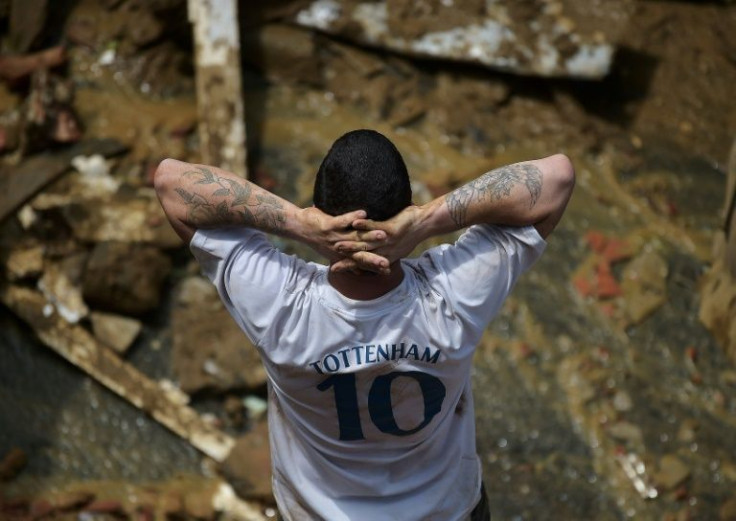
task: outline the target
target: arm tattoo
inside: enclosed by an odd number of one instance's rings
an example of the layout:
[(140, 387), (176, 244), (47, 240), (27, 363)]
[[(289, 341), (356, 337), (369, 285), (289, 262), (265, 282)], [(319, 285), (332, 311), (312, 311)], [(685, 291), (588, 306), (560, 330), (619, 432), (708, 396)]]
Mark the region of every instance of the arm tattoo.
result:
[[(239, 224), (270, 232), (278, 232), (284, 228), (286, 220), (281, 202), (275, 197), (266, 193), (255, 193), (250, 182), (221, 177), (204, 167), (195, 167), (198, 169), (184, 172), (182, 178), (190, 177), (195, 178), (194, 185), (213, 185), (214, 191), (207, 197), (183, 188), (174, 188), (187, 207), (187, 217), (192, 223), (203, 227), (212, 226)], [(220, 202), (215, 203), (213, 199), (223, 197)]]
[(486, 173), (474, 180), (464, 185), (447, 195), (446, 201), (451, 217), (457, 225), (462, 227), (466, 226), (468, 212), (470, 205), (490, 201), (497, 201), (506, 197), (510, 196), (513, 187), (518, 184), (523, 183), (529, 192), (530, 196), (530, 208), (534, 207), (539, 198), (542, 188), (542, 174), (536, 166), (526, 163), (520, 163), (499, 168)]

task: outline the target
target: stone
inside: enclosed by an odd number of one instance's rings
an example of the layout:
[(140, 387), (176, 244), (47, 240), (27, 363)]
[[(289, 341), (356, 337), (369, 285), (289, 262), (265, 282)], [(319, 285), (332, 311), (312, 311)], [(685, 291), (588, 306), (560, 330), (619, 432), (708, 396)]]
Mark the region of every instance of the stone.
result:
[(607, 433), (617, 440), (632, 443), (640, 446), (643, 442), (643, 434), (641, 428), (629, 422), (623, 421), (619, 421), (607, 427)]
[(197, 276), (185, 279), (179, 286), (171, 318), (172, 340), (172, 367), (183, 391), (190, 393), (205, 389), (224, 391), (235, 388), (256, 388), (265, 384), (266, 374), (257, 351), (223, 306), (215, 289), (209, 281)]
[(96, 338), (120, 354), (124, 354), (133, 343), (142, 329), (142, 323), (138, 320), (123, 316), (108, 313), (98, 312), (92, 312), (90, 316), (93, 332)]
[(119, 242), (103, 242), (95, 245), (89, 259), (83, 281), (83, 293), (86, 301), (104, 310), (126, 314), (139, 315), (155, 309), (159, 305), (162, 286), (171, 269), (171, 260), (156, 248), (144, 245)]
[(658, 488), (666, 490), (674, 490), (688, 479), (691, 474), (691, 470), (681, 459), (674, 455), (669, 454), (664, 456), (660, 459), (657, 471), (653, 474), (653, 479)]

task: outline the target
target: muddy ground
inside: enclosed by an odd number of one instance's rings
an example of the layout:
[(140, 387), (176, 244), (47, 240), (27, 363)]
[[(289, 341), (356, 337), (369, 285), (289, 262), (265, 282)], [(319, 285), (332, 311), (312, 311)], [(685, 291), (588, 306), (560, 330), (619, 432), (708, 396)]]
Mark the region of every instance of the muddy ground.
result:
[[(418, 203), (434, 197), (495, 166), (558, 152), (568, 153), (577, 168), (578, 184), (572, 202), (542, 261), (523, 279), (479, 346), (474, 377), (479, 446), (494, 519), (641, 520), (736, 519), (736, 367), (698, 320), (699, 285), (711, 261), (712, 236), (721, 224), (726, 162), (736, 123), (732, 84), (736, 84), (736, 9), (729, 3), (616, 0), (581, 3), (570, 0), (555, 3), (573, 29), (615, 43), (617, 51), (610, 74), (600, 81), (534, 77), (458, 62), (417, 58), (354, 43), (348, 29), (335, 37), (294, 26), (294, 17), (308, 2), (274, 2), (265, 7), (245, 6), (241, 15), (249, 176), (298, 204), (309, 204), (314, 173), (330, 143), (348, 129), (373, 127), (392, 137), (408, 163)], [(13, 25), (2, 3), (5, 56), (66, 44), (63, 59), (49, 72), (11, 77), (6, 59), (0, 94), (1, 149), (4, 172), (25, 172), (33, 159), (45, 154), (44, 169), (60, 169), (59, 177), (2, 224), (3, 287), (32, 289), (45, 297), (65, 322), (86, 331), (152, 380), (171, 382), (190, 396), (192, 407), (239, 442), (228, 464), (219, 465), (47, 349), (35, 335), (48, 326), (39, 313), (22, 313), (8, 299), (0, 311), (0, 517), (66, 519), (216, 518), (210, 499), (223, 477), (267, 517), (272, 515), (263, 427), (264, 376), (250, 349), (166, 223), (152, 193), (151, 172), (165, 156), (199, 162), (192, 44), (183, 1), (82, 0), (41, 6), (48, 17)], [(482, 11), (484, 2), (387, 1), (392, 29), (409, 38), (467, 21)], [(80, 162), (66, 172), (70, 147), (101, 137), (114, 139), (120, 148), (97, 145), (79, 155), (108, 155)], [(510, 14), (521, 26), (550, 1), (510, 2)], [(296, 244), (279, 242), (286, 250), (316, 258)]]

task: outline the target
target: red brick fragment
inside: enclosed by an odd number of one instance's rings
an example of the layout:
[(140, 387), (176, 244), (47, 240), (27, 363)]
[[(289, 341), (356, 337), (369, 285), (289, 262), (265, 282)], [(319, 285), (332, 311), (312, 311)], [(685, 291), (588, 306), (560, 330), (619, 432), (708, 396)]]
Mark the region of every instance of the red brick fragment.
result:
[(585, 234), (585, 239), (589, 246), (594, 252), (598, 253), (602, 253), (604, 250), (608, 241), (608, 240), (601, 232), (597, 231), (590, 231)]
[(631, 258), (633, 254), (630, 244), (625, 239), (609, 239), (602, 252), (602, 256), (610, 263), (612, 263)]

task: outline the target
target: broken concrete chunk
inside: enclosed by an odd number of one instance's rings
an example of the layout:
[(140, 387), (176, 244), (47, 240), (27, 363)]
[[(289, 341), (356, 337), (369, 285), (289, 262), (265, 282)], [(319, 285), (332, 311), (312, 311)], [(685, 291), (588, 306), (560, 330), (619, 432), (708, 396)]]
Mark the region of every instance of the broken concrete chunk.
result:
[(528, 75), (586, 78), (602, 78), (609, 72), (614, 52), (613, 46), (601, 40), (601, 35), (587, 36), (575, 32), (574, 24), (560, 12), (540, 7), (533, 10), (533, 21), (519, 14), (514, 2), (495, 2), (492, 9), (486, 7), (484, 2), (464, 2), (461, 10), (440, 2), (424, 2), (420, 4), (401, 0), (378, 2), (350, 2), (346, 0), (317, 0), (298, 12), (294, 19), (297, 24), (340, 36), (358, 42), (412, 55), (476, 63), (502, 70)]
[(90, 315), (94, 336), (104, 344), (110, 347), (120, 354), (124, 354), (133, 343), (142, 329), (142, 323), (135, 319), (123, 316), (108, 313), (98, 312), (92, 312)]
[(182, 243), (167, 220), (153, 190), (142, 187), (128, 198), (120, 197), (111, 200), (94, 198), (89, 200), (74, 202), (64, 208), (63, 215), (76, 237), (85, 242), (115, 241), (149, 243), (164, 248), (179, 247)]
[(95, 307), (124, 314), (139, 315), (154, 309), (159, 305), (161, 288), (171, 269), (171, 260), (156, 248), (143, 245), (118, 242), (103, 242), (97, 244), (91, 253), (83, 281), (83, 293), (86, 300)]
[(173, 335), (172, 364), (174, 372), (183, 390), (190, 393), (207, 388), (224, 391), (229, 389), (246, 387), (251, 388), (262, 386), (267, 379), (257, 351), (227, 312), (211, 284), (200, 277), (191, 277), (184, 280), (179, 288), (171, 319)]
[(65, 320), (72, 324), (76, 324), (90, 312), (83, 298), (80, 284), (85, 264), (87, 260), (87, 254), (85, 252), (69, 256), (58, 262), (52, 262), (48, 263), (37, 285), (55, 311)]

